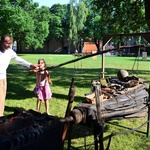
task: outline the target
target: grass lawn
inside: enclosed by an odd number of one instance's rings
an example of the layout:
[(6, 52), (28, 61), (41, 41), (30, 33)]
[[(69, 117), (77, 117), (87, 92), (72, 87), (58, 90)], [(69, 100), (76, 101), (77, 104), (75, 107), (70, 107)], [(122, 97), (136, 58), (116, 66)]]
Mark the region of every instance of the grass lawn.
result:
[[(75, 79), (76, 91), (75, 95), (75, 99), (73, 105), (74, 106), (83, 101), (85, 97), (83, 96), (91, 91), (91, 80), (98, 80), (101, 76), (101, 64), (102, 56), (97, 56), (95, 57), (89, 58), (57, 68), (49, 70), (53, 84), (51, 88), (53, 95), (50, 101), (50, 113), (55, 116), (60, 117), (64, 117), (68, 100), (68, 94), (71, 81), (72, 77), (76, 78)], [(17, 63), (11, 60), (11, 64), (8, 69), (7, 74), (7, 79), (8, 85), (7, 96), (5, 106), (5, 115), (11, 114), (17, 108), (21, 108), (26, 110), (31, 109), (35, 110), (36, 106), (36, 99), (34, 96), (33, 89), (35, 85), (35, 75), (28, 75), (28, 69), (16, 64)], [(105, 59), (105, 76), (116, 76), (119, 69), (126, 69), (130, 75), (134, 75), (140, 77), (142, 77), (150, 81), (150, 58), (147, 58), (147, 61), (143, 61), (141, 57), (136, 59), (135, 57), (124, 57), (107, 56)], [(150, 150), (150, 138), (147, 138), (146, 135), (135, 132), (125, 134), (121, 135), (118, 135), (112, 138), (110, 150)], [(47, 61), (47, 66), (57, 65), (76, 58), (78, 58), (72, 55), (63, 55), (41, 54), (20, 54), (21, 57), (33, 63), (37, 63), (38, 58), (43, 58)], [(135, 127), (139, 126), (143, 122), (147, 120), (147, 118), (142, 118), (136, 119), (114, 121), (130, 127)], [(90, 131), (86, 138), (86, 143), (91, 146), (87, 146), (87, 149), (94, 149), (91, 145), (94, 141), (91, 131), (88, 129), (86, 129)], [(107, 125), (107, 131), (103, 134), (107, 135), (113, 132), (123, 131), (121, 129), (111, 125)], [(83, 146), (83, 138), (78, 136), (71, 141), (76, 146)], [(41, 109), (41, 113), (45, 113), (44, 103)], [(146, 125), (141, 129), (146, 132)], [(107, 141), (103, 143), (107, 146)]]

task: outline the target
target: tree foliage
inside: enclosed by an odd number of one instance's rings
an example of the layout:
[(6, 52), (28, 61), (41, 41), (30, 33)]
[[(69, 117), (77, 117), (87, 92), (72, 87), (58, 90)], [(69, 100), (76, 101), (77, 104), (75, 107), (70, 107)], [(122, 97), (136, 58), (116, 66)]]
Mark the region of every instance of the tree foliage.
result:
[(50, 13), (49, 28), (50, 33), (49, 34), (49, 38), (53, 39), (51, 38), (61, 39), (63, 36), (65, 39), (67, 24), (67, 16), (66, 18), (67, 10), (67, 5), (64, 5), (57, 4), (53, 5), (50, 9)]
[(144, 0), (145, 4), (145, 17), (147, 24), (150, 30), (150, 13), (149, 8), (150, 4), (150, 0)]
[(129, 0), (125, 1), (117, 0), (84, 0), (85, 3), (89, 13), (88, 14), (85, 25), (84, 30), (82, 36), (87, 39), (85, 40), (94, 41), (96, 45), (98, 50), (100, 50), (100, 45), (101, 35), (104, 34), (111, 34), (115, 33), (118, 34), (125, 33), (129, 33), (144, 32), (148, 30), (148, 27), (146, 23), (145, 16), (145, 11), (144, 6), (145, 4), (143, 0)]
[[(146, 25), (146, 21), (144, 15), (145, 15), (144, 6), (144, 1), (142, 0), (128, 0), (124, 1), (120, 0), (96, 0), (92, 2), (96, 5), (97, 5), (97, 11), (101, 11), (101, 17), (103, 25), (103, 32), (106, 33), (124, 33), (139, 32), (144, 31), (147, 29)], [(105, 30), (104, 26), (108, 28), (108, 30)]]
[[(98, 49), (99, 49), (99, 43), (101, 39), (101, 35), (103, 34), (118, 33), (122, 33), (143, 32), (148, 30), (148, 28), (145, 19), (144, 1), (142, 0), (126, 0), (128, 1), (114, 0), (79, 0), (81, 1), (74, 0), (70, 0), (70, 2), (67, 8), (69, 9), (62, 9), (66, 12), (65, 16), (63, 16), (59, 17), (58, 13), (51, 11), (52, 18), (51, 21), (53, 23), (52, 28), (49, 29), (53, 31), (50, 37), (54, 37), (54, 35), (56, 35), (55, 37), (61, 37), (65, 38), (68, 37), (70, 42), (73, 42), (77, 49), (80, 43), (80, 39), (91, 40), (89, 41), (94, 41)], [(63, 19), (63, 24), (65, 24), (66, 30), (62, 30), (62, 21)], [(60, 9), (60, 5), (57, 9), (53, 6), (53, 11), (54, 9), (58, 11)], [(65, 13), (60, 12), (63, 14)]]
[(31, 47), (34, 49), (42, 47), (45, 40), (49, 41), (52, 39), (56, 39), (62, 43), (62, 50), (66, 39), (73, 43), (76, 48), (80, 48), (79, 47), (82, 38), (87, 40), (94, 41), (99, 49), (99, 43), (102, 34), (119, 33), (123, 33), (142, 32), (147, 31), (150, 27), (150, 15), (149, 10), (150, 0), (128, 0), (124, 1), (118, 0), (70, 0), (70, 3), (68, 5), (64, 5), (56, 4), (49, 8), (45, 6), (39, 7), (38, 3), (33, 3), (32, 0), (0, 0), (0, 35), (7, 33), (12, 35), (15, 40), (26, 48)]
[(48, 26), (49, 16), (49, 9), (48, 7), (44, 7), (38, 8), (38, 4), (36, 3), (32, 3), (32, 1), (30, 0), (1, 0), (0, 3), (0, 8), (1, 6), (0, 13), (0, 23), (1, 21), (0, 30), (0, 34), (7, 34), (5, 33), (12, 35), (14, 39), (15, 40), (20, 44), (27, 48), (31, 46), (34, 48), (42, 47), (43, 42), (47, 36), (49, 32)]
[(85, 3), (81, 1), (81, 2), (78, 3), (74, 0), (70, 0), (70, 2), (68, 12), (70, 16), (69, 19), (69, 39), (73, 41), (73, 43), (76, 47), (78, 50), (79, 44), (81, 47), (81, 40), (82, 36), (81, 35), (83, 34), (81, 34), (84, 27), (85, 26), (86, 18), (88, 14), (88, 9), (86, 7)]

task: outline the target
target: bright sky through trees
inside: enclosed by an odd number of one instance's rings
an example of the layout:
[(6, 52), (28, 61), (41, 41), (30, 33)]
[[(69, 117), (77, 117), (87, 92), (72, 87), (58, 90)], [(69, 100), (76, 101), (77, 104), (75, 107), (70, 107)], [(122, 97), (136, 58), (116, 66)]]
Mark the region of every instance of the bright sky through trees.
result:
[(35, 2), (39, 3), (40, 8), (42, 6), (44, 6), (51, 7), (52, 5), (60, 3), (61, 4), (67, 4), (71, 1), (69, 0), (33, 0), (33, 2)]

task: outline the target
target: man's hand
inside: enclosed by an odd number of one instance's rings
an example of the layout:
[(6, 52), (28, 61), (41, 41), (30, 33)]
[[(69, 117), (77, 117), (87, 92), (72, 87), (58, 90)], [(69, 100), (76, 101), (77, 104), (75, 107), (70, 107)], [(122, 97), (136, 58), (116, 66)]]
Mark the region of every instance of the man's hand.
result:
[(40, 65), (38, 64), (31, 64), (30, 67), (32, 69), (37, 69), (38, 70)]
[(37, 73), (39, 70), (39, 66), (41, 65), (37, 64), (31, 64), (30, 66), (31, 70), (29, 71), (28, 75)]

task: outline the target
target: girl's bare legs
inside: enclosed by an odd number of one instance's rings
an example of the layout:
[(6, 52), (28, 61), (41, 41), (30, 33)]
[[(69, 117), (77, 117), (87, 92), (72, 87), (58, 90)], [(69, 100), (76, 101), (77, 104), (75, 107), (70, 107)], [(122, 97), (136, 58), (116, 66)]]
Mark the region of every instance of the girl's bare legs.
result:
[(49, 100), (46, 100), (44, 101), (45, 105), (46, 112), (49, 116), (50, 115), (49, 110)]
[(36, 109), (39, 113), (40, 112), (41, 102), (41, 100), (37, 98), (37, 104)]

